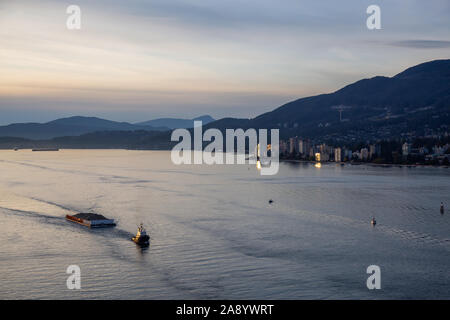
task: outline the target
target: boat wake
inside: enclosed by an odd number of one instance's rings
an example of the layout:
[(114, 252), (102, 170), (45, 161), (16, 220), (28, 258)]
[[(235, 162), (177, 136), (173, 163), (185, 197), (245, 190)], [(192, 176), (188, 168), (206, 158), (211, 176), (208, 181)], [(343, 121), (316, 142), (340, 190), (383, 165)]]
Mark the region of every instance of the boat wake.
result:
[(29, 197), (28, 199), (34, 200), (39, 202), (54, 206), (65, 210), (67, 211), (74, 212), (81, 212), (75, 208), (66, 206), (66, 205), (59, 204), (51, 201), (41, 199), (33, 197)]
[(126, 239), (127, 240), (131, 239), (134, 235), (134, 234), (122, 229), (116, 227), (112, 229), (104, 230), (99, 230), (87, 228), (83, 226), (75, 225), (77, 224), (68, 223), (63, 215), (59, 216), (50, 215), (45, 213), (8, 207), (0, 206), (0, 214), (2, 213), (6, 215), (17, 217), (21, 217), (34, 220), (38, 222), (42, 223), (42, 225), (51, 225), (61, 227), (66, 227), (70, 230), (75, 230), (97, 235), (106, 238)]
[(63, 217), (58, 217), (32, 211), (16, 209), (0, 206), (0, 212), (8, 215), (15, 216), (19, 216), (23, 217), (36, 219), (40, 220), (44, 220), (43, 222), (47, 224), (62, 225), (63, 225), (64, 221)]

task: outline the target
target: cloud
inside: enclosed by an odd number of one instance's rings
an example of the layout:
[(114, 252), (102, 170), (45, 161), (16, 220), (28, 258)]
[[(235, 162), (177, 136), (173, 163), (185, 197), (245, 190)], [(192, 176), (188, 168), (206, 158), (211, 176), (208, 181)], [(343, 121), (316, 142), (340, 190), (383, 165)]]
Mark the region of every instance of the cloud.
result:
[(404, 41), (399, 41), (391, 42), (390, 45), (400, 47), (414, 48), (423, 49), (432, 49), (449, 48), (450, 46), (450, 41), (436, 40), (402, 40)]
[[(36, 110), (33, 117), (41, 110), (48, 116), (52, 111), (59, 114), (111, 113), (111, 118), (121, 110), (131, 119), (147, 114), (157, 117), (168, 116), (192, 117), (205, 112), (216, 117), (227, 116), (251, 117), (299, 97), (334, 91), (354, 81), (376, 75), (394, 75), (413, 65), (448, 55), (449, 41), (436, 41), (450, 38), (448, 23), (450, 4), (449, 0), (407, 0), (377, 0), (382, 9), (382, 30), (372, 31), (366, 28), (366, 9), (371, 0), (350, 0), (346, 1), (326, 0), (228, 0), (79, 0), (75, 2), (82, 9), (82, 30), (70, 31), (66, 29), (66, 7), (70, 2), (59, 0), (0, 0), (0, 123), (5, 117), (5, 110), (9, 110), (9, 120), (15, 114), (19, 122), (30, 114), (22, 110)], [(404, 39), (426, 39), (432, 34), (435, 40), (414, 40), (398, 41)], [(431, 48), (435, 50), (410, 50), (410, 48)]]

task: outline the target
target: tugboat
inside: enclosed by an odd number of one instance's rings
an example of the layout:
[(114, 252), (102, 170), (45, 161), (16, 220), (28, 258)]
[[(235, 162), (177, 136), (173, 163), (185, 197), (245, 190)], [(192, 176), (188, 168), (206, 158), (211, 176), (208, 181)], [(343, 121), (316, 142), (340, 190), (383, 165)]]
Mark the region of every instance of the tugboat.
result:
[(148, 246), (150, 237), (147, 234), (145, 228), (144, 229), (142, 222), (141, 224), (138, 228), (138, 230), (136, 236), (132, 238), (132, 241), (141, 246)]

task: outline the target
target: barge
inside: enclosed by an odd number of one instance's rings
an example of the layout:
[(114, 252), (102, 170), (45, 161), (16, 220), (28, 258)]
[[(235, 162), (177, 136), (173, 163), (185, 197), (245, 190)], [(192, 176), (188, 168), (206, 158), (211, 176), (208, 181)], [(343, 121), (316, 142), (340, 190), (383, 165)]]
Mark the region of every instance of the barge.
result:
[(114, 219), (109, 219), (103, 216), (103, 215), (92, 213), (77, 213), (79, 214), (71, 215), (66, 215), (66, 219), (72, 222), (78, 223), (84, 226), (91, 228), (113, 227), (116, 226)]

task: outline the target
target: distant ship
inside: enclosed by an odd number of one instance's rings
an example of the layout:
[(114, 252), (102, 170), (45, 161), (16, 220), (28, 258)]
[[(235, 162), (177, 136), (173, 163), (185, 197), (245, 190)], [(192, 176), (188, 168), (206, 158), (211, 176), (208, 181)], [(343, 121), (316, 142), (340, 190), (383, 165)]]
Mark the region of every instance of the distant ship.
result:
[(138, 230), (136, 236), (132, 238), (132, 242), (133, 241), (137, 244), (143, 246), (148, 246), (149, 244), (150, 237), (147, 234), (145, 229), (144, 228), (142, 222), (141, 224), (138, 228)]
[(35, 148), (31, 150), (35, 152), (40, 151), (59, 151), (59, 149), (57, 148)]
[(116, 226), (114, 219), (108, 219), (102, 215), (93, 213), (79, 213), (72, 216), (73, 215), (66, 215), (66, 219), (73, 222), (86, 226), (90, 228), (112, 227)]

